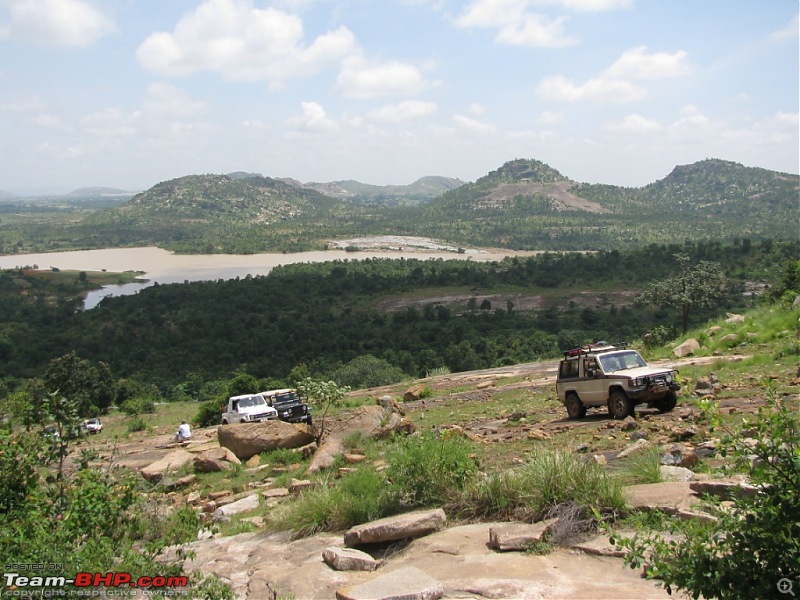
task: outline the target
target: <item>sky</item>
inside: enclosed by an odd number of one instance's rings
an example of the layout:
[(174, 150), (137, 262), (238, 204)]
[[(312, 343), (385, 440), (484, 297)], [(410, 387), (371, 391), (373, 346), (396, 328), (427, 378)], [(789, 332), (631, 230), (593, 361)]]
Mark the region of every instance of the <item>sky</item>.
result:
[(241, 171), (320, 182), (349, 179), (378, 185), (407, 184), (429, 174), (474, 181), (515, 158), (539, 159), (575, 181), (639, 187), (667, 176), (674, 167), (713, 157), (783, 172), (798, 173), (799, 46), (797, 0), (168, 0), (0, 0), (0, 190), (17, 193), (67, 192), (85, 186), (107, 186), (135, 192), (184, 175)]

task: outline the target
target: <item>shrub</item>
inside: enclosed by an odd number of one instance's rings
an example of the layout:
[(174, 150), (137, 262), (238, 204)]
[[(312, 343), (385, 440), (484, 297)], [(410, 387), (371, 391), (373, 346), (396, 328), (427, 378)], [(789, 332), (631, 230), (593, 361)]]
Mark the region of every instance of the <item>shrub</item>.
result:
[(140, 416), (135, 416), (128, 420), (127, 425), (127, 431), (130, 433), (145, 431), (147, 427), (146, 421)]
[(150, 396), (138, 396), (129, 399), (122, 403), (120, 407), (121, 410), (129, 415), (151, 414), (155, 412), (155, 401)]
[[(800, 575), (800, 420), (797, 410), (778, 400), (772, 395), (767, 407), (761, 407), (755, 423), (742, 423), (749, 430), (747, 436), (731, 431), (722, 440), (722, 452), (730, 455), (750, 472), (751, 482), (759, 487), (758, 493), (751, 497), (735, 497), (732, 509), (719, 511), (717, 521), (699, 524), (691, 521), (670, 522), (669, 532), (679, 538), (666, 539), (658, 533), (620, 540), (612, 535), (612, 543), (618, 543), (628, 551), (626, 562), (633, 568), (643, 568), (647, 578), (660, 578), (669, 593), (675, 588), (696, 597), (728, 599), (783, 597), (776, 593), (778, 583), (784, 579), (797, 583)], [(756, 440), (754, 448), (742, 443), (745, 436)]]
[(477, 476), (477, 466), (471, 455), (472, 447), (462, 438), (455, 436), (439, 436), (429, 433), (421, 436), (413, 436), (404, 440), (395, 452), (388, 457), (388, 477), (401, 492), (403, 501), (416, 506), (425, 506), (440, 505), (457, 496)]
[(221, 420), (221, 407), (225, 401), (218, 399), (211, 399), (201, 404), (193, 420), (197, 427), (208, 427), (220, 424)]

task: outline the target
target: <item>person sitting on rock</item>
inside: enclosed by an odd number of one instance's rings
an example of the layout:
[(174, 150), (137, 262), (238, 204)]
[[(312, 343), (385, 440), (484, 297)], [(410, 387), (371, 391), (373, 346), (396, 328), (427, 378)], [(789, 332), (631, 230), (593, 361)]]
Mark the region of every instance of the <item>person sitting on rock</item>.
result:
[(181, 443), (187, 441), (191, 438), (191, 430), (189, 424), (184, 420), (183, 420), (177, 431), (175, 436), (176, 442)]

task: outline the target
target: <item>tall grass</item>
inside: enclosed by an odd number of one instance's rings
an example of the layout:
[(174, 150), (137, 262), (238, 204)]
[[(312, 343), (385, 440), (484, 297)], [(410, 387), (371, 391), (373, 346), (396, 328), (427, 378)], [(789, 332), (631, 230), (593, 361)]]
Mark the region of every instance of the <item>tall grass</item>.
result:
[(658, 447), (650, 447), (634, 454), (625, 460), (619, 473), (619, 477), (625, 485), (629, 485), (659, 483), (663, 481), (661, 470), (661, 457)]
[(464, 517), (511, 519), (530, 521), (541, 520), (558, 511), (559, 507), (578, 507), (583, 514), (590, 515), (595, 508), (602, 513), (615, 513), (623, 510), (625, 504), (621, 482), (604, 471), (595, 462), (584, 462), (573, 454), (549, 448), (535, 448), (528, 463), (514, 470), (493, 474), (466, 489), (452, 509)]

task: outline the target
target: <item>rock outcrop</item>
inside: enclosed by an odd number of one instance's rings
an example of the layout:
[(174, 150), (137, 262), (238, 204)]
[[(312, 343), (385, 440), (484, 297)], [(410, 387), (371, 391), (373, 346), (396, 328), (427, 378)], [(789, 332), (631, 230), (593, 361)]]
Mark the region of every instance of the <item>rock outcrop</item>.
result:
[(160, 459), (141, 469), (140, 472), (143, 477), (149, 481), (154, 482), (160, 481), (167, 473), (178, 470), (185, 465), (192, 462), (195, 458), (192, 454), (182, 449), (176, 449)]
[(313, 431), (306, 424), (295, 424), (277, 420), (271, 420), (258, 423), (245, 423), (229, 425), (222, 425), (218, 428), (217, 433), (220, 446), (231, 450), (239, 460), (247, 460), (257, 454), (268, 451), (283, 448), (299, 448), (314, 441)]

